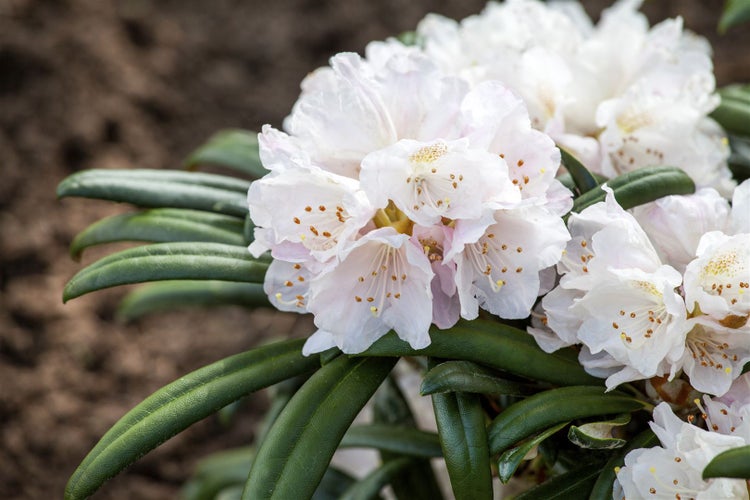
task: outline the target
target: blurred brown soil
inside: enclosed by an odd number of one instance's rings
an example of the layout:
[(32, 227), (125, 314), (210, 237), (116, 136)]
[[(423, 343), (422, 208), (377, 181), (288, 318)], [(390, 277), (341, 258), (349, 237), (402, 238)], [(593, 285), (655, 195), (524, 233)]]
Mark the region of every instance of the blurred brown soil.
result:
[[(67, 246), (76, 233), (103, 216), (128, 209), (109, 203), (75, 199), (55, 200), (55, 185), (68, 174), (87, 168), (179, 168), (181, 160), (215, 130), (234, 126), (257, 130), (265, 122), (278, 126), (297, 97), (300, 79), (337, 51), (362, 51), (366, 43), (411, 29), (429, 11), (460, 18), (480, 10), (484, 2), (334, 0), (218, 1), (177, 0), (0, 0), (0, 393), (0, 498), (44, 499), (60, 497), (68, 477), (96, 441), (119, 417), (157, 388), (208, 363), (249, 348), (269, 338), (311, 333), (310, 322), (270, 311), (250, 312), (234, 308), (172, 312), (125, 325), (113, 321), (116, 304), (126, 291), (118, 288), (61, 304), (62, 285), (81, 267), (112, 250), (91, 249), (78, 264), (67, 257)], [(228, 427), (210, 417), (152, 452), (102, 489), (94, 498), (174, 498), (198, 458), (220, 449), (249, 443), (266, 402), (261, 394), (250, 399)], [(647, 1), (646, 10), (653, 20), (683, 12), (688, 27), (713, 39), (719, 83), (750, 80), (750, 35), (746, 26), (718, 39), (714, 28), (722, 1), (694, 1)], [(595, 15), (605, 2), (586, 2)]]

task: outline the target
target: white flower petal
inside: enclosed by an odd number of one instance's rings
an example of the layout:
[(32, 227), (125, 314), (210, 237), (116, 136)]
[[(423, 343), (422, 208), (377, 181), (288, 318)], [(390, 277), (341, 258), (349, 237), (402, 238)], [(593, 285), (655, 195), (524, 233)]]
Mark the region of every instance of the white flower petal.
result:
[(420, 225), (427, 226), (440, 222), (442, 218), (455, 219), (475, 219), (481, 216), (485, 207), (512, 206), (518, 204), (521, 196), (513, 188), (508, 178), (506, 165), (500, 158), (485, 151), (469, 149), (467, 141), (439, 142), (428, 144), (410, 140), (402, 140), (390, 147), (370, 154), (362, 161), (361, 182), (368, 196), (376, 207), (384, 208), (390, 200), (413, 221)]
[(469, 319), (475, 317), (478, 305), (506, 319), (515, 319), (527, 317), (540, 290), (539, 271), (555, 263), (560, 259), (564, 245), (570, 237), (560, 218), (537, 206), (520, 209), (496, 211), (490, 220), (474, 223), (458, 221), (451, 248), (446, 254), (446, 260), (455, 260), (457, 267), (456, 283), (461, 301), (462, 317)]
[(694, 305), (699, 306), (701, 311), (722, 322), (727, 326), (737, 328), (746, 324), (750, 311), (750, 233), (744, 233), (733, 236), (729, 236), (717, 231), (707, 233), (701, 238), (697, 251), (698, 258), (694, 260), (687, 266), (685, 274), (685, 294), (688, 307), (692, 309)]
[(355, 353), (363, 351), (392, 327), (402, 339), (423, 347), (429, 342), (428, 331), (432, 315), (432, 296), (429, 285), (433, 277), (428, 258), (410, 243), (408, 235), (396, 233), (392, 228), (383, 228), (369, 233), (355, 242), (346, 251), (338, 265), (313, 279), (308, 308), (315, 316), (316, 325), (334, 336), (337, 344), (344, 352)]

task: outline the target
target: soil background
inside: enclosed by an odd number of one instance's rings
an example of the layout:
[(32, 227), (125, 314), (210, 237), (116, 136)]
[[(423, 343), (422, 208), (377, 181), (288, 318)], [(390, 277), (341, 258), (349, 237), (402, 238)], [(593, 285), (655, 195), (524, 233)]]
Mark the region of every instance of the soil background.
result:
[[(408, 31), (429, 11), (460, 18), (480, 11), (485, 1), (313, 0), (240, 1), (236, 0), (0, 0), (0, 499), (60, 499), (68, 477), (100, 436), (124, 413), (156, 389), (186, 373), (275, 336), (304, 335), (313, 331), (307, 320), (268, 311), (247, 311), (236, 308), (171, 312), (124, 325), (115, 321), (116, 305), (126, 290), (116, 289), (85, 296), (63, 305), (60, 298), (65, 281), (84, 265), (111, 251), (112, 247), (88, 251), (79, 264), (69, 259), (66, 248), (76, 233), (103, 216), (128, 210), (115, 204), (77, 199), (55, 200), (55, 186), (67, 175), (86, 168), (179, 168), (185, 156), (217, 129), (235, 127), (257, 130), (266, 122), (278, 127), (298, 95), (301, 78), (339, 51), (362, 51), (367, 42)], [(176, 497), (197, 460), (217, 450), (249, 443), (267, 401), (262, 394), (253, 396), (228, 426), (212, 416), (153, 451), (100, 490), (94, 499), (156, 499)], [(653, 22), (682, 13), (687, 27), (712, 39), (718, 84), (750, 80), (750, 27), (745, 25), (720, 38), (714, 30), (723, 1), (652, 1), (643, 8)], [(590, 15), (598, 16), (606, 1), (586, 1)]]

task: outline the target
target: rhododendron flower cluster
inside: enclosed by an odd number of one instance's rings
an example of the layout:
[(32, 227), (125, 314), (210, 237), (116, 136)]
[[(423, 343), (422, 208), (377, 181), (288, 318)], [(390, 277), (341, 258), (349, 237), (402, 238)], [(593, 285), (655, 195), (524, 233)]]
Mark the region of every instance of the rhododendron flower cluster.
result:
[(717, 395), (724, 394), (750, 358), (750, 237), (747, 208), (750, 198), (750, 180), (735, 189), (732, 207), (712, 189), (704, 189), (691, 196), (671, 196), (635, 210), (635, 216), (621, 209), (610, 190), (606, 200), (570, 217), (569, 226), (572, 236), (558, 270), (562, 276), (558, 286), (543, 298), (544, 324), (529, 330), (548, 353), (565, 345), (582, 344), (580, 360), (590, 373), (607, 378), (607, 387), (613, 388), (623, 382), (666, 375), (671, 379), (684, 371), (695, 389)]
[(248, 201), (256, 238), (250, 249), (256, 257), (269, 249), (274, 259), (266, 275), (265, 290), (278, 309), (313, 313), (319, 330), (306, 342), (306, 354), (336, 346), (349, 353), (361, 352), (391, 329), (417, 349), (428, 345), (430, 324), (447, 329), (460, 318), (476, 318), (480, 307), (506, 319), (525, 318), (542, 290), (539, 272), (557, 263), (569, 236), (560, 216), (570, 209), (572, 194), (555, 179), (561, 156), (550, 137), (532, 128), (524, 103), (500, 82), (488, 81), (470, 88), (463, 79), (445, 75), (423, 54), (396, 50), (369, 61), (354, 54), (341, 54), (331, 59), (331, 66), (312, 74), (303, 85), (304, 91), (285, 123), (288, 134), (266, 126), (259, 137), (261, 160), (271, 172), (249, 188)]
[(725, 395), (715, 398), (703, 397), (703, 405), (696, 399), (696, 403), (701, 412), (700, 418), (705, 424), (707, 429), (698, 426), (693, 414), (689, 415), (687, 423), (674, 414), (667, 403), (662, 403), (655, 408), (651, 427), (662, 444), (654, 448), (632, 450), (625, 458), (625, 466), (617, 470), (613, 498), (692, 498), (709, 500), (720, 499), (750, 499), (745, 479), (718, 478), (706, 480), (701, 479), (703, 470), (714, 457), (723, 451), (750, 444), (750, 374), (745, 374), (736, 380)]
[(429, 15), (418, 26), (419, 44), (444, 70), (464, 77), (475, 84), (490, 79), (501, 80), (521, 96), (528, 106), (534, 127), (545, 131), (559, 144), (578, 156), (589, 169), (609, 177), (650, 165), (665, 164), (681, 167), (702, 187), (712, 187), (728, 197), (734, 184), (726, 163), (729, 152), (722, 130), (708, 115), (718, 104), (712, 67), (710, 46), (703, 38), (685, 31), (680, 18), (666, 20), (651, 28), (645, 16), (637, 10), (642, 2), (638, 0), (622, 0), (603, 12), (600, 22), (594, 26), (578, 2), (541, 2), (533, 0), (510, 0), (502, 3), (490, 2), (483, 12), (458, 22), (438, 15)]

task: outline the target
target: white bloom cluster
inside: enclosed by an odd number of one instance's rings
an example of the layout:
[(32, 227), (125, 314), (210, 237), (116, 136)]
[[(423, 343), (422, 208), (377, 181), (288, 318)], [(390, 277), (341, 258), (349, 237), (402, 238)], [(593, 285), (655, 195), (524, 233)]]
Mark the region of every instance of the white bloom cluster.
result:
[(744, 374), (735, 381), (727, 393), (714, 399), (704, 395), (702, 407), (696, 399), (708, 430), (682, 421), (672, 412), (667, 403), (658, 404), (653, 414), (654, 422), (650, 424), (663, 446), (654, 448), (633, 450), (625, 458), (625, 466), (617, 471), (613, 499), (658, 498), (694, 498), (698, 500), (731, 499), (750, 499), (746, 480), (720, 478), (701, 480), (703, 469), (718, 454), (729, 449), (750, 444), (750, 374)]
[(623, 210), (609, 189), (606, 200), (569, 217), (569, 227), (572, 237), (557, 271), (562, 275), (558, 286), (542, 300), (543, 320), (529, 330), (543, 349), (550, 352), (567, 345), (583, 344), (579, 360), (590, 373), (607, 378), (607, 388), (612, 388), (624, 382), (666, 375), (671, 379), (684, 371), (695, 389), (717, 395), (724, 394), (750, 359), (750, 238), (750, 180), (735, 189), (732, 207), (712, 189), (704, 189), (691, 196), (671, 196), (635, 210), (635, 216)]
[(703, 480), (702, 473), (707, 464), (719, 453), (748, 444), (746, 436), (741, 436), (736, 432), (725, 432), (715, 422), (714, 413), (718, 414), (722, 423), (733, 420), (746, 425), (744, 417), (750, 416), (750, 398), (746, 398), (741, 406), (737, 405), (728, 411), (726, 405), (719, 401), (713, 402), (706, 398), (707, 412), (704, 416), (711, 427), (710, 431), (680, 420), (671, 410), (667, 403), (662, 403), (655, 408), (651, 427), (663, 446), (632, 451), (625, 456), (625, 466), (618, 470), (613, 492), (613, 499), (653, 499), (738, 500), (750, 498), (746, 481), (742, 479), (719, 478)]
[(542, 290), (539, 272), (558, 263), (569, 236), (561, 217), (572, 206), (571, 193), (555, 179), (561, 156), (550, 137), (532, 128), (524, 103), (499, 82), (487, 81), (470, 88), (463, 79), (444, 75), (427, 57), (417, 51), (385, 46), (365, 60), (350, 52), (332, 57), (330, 67), (316, 71), (303, 82), (303, 92), (284, 125), (288, 134), (266, 126), (259, 136), (261, 160), (271, 173), (252, 184), (247, 197), (256, 231), (250, 250), (256, 256), (270, 250), (274, 259), (266, 275), (265, 289), (276, 308), (313, 314), (318, 330), (305, 344), (305, 354), (337, 346), (347, 353), (361, 352), (391, 329), (417, 349), (430, 344), (428, 329), (432, 323), (443, 329), (454, 325), (459, 318), (475, 319), (479, 306), (505, 319), (525, 318)]
[(509, 0), (503, 3), (489, 3), (482, 13), (457, 22), (437, 15), (429, 15), (419, 25), (418, 34), (425, 51), (447, 72), (460, 75), (476, 85), (490, 78), (505, 82), (527, 103), (534, 127), (547, 133), (561, 146), (573, 153), (591, 170), (609, 177), (649, 165), (670, 165), (684, 169), (700, 187), (713, 187), (726, 197), (730, 195), (733, 184), (726, 162), (729, 151), (722, 129), (707, 115), (718, 105), (709, 44), (704, 39), (683, 30), (681, 18), (665, 20), (651, 29), (645, 16), (637, 11), (642, 0), (621, 0), (602, 14), (601, 20), (595, 27), (577, 2), (542, 2), (535, 0)]

